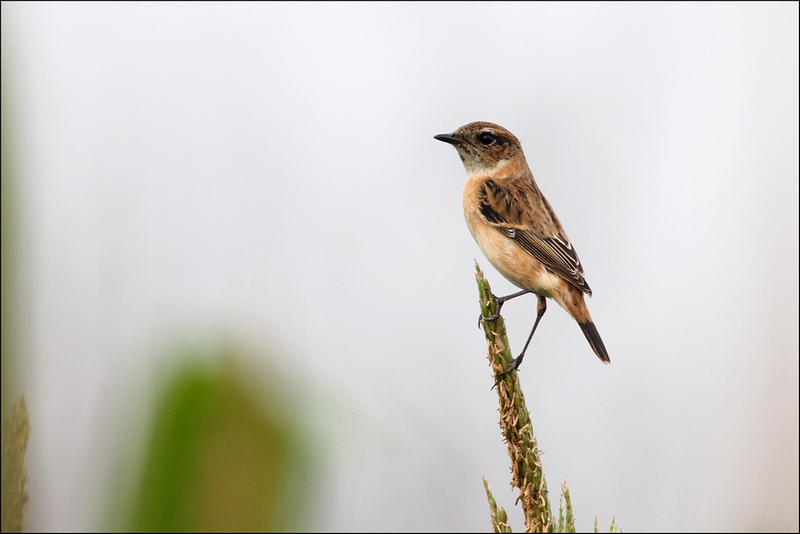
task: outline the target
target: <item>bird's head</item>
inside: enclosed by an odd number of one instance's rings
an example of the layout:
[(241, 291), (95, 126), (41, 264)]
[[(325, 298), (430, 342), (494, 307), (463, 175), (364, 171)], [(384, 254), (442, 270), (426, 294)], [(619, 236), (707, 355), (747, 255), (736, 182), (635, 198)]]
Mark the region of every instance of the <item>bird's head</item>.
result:
[(473, 122), (459, 128), (451, 134), (442, 134), (434, 136), (435, 139), (451, 144), (456, 148), (468, 174), (492, 174), (516, 160), (524, 161), (524, 156), (519, 140), (510, 132), (499, 125), (487, 122)]

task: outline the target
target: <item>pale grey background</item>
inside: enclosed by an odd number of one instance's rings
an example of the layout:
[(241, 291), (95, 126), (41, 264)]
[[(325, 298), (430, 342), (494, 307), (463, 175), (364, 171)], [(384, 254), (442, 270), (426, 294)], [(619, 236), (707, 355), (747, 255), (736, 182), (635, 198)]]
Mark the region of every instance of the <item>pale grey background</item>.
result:
[[(183, 331), (280, 348), (296, 360), (291, 370), (317, 395), (331, 448), (313, 527), (323, 530), (489, 530), (488, 510), (480, 476), (486, 474), (502, 506), (514, 508), (482, 334), (478, 329), (473, 257), (480, 262), (498, 294), (514, 290), (485, 260), (463, 224), (460, 195), (465, 173), (454, 149), (431, 138), (474, 120), (496, 121), (519, 136), (534, 174), (578, 249), (595, 296), (588, 303), (614, 364), (600, 365), (572, 320), (552, 303), (520, 373), (554, 500), (563, 479), (570, 483), (579, 529), (590, 529), (595, 513), (605, 529), (613, 515), (624, 530), (798, 529), (798, 4), (718, 4), (2, 4), (4, 57), (11, 68), (22, 207), (25, 314), (23, 386), (36, 430), (30, 441), (30, 530), (101, 529), (114, 429), (136, 389), (153, 373), (162, 340)], [(518, 351), (536, 314), (535, 298), (505, 306), (512, 344)], [(511, 523), (521, 531), (521, 513), (514, 509)]]

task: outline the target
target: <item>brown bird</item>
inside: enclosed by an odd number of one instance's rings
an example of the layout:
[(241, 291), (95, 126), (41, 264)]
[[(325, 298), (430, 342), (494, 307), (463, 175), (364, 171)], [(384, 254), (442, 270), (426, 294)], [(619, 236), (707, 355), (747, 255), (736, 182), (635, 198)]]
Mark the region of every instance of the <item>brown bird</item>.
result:
[(575, 319), (598, 358), (605, 363), (610, 363), (610, 358), (584, 301), (584, 293), (591, 296), (591, 290), (586, 281), (580, 260), (554, 211), (539, 189), (529, 168), (519, 140), (505, 128), (489, 122), (474, 122), (461, 127), (451, 134), (435, 135), (435, 139), (454, 145), (467, 171), (467, 180), (463, 194), (464, 215), (471, 234), (492, 265), (507, 279), (523, 291), (497, 299), (497, 314), (484, 320), (496, 319), (504, 302), (527, 293), (535, 293), (538, 297), (538, 313), (531, 332), (521, 353), (501, 375), (518, 368), (539, 323), (546, 310), (546, 297), (552, 298)]

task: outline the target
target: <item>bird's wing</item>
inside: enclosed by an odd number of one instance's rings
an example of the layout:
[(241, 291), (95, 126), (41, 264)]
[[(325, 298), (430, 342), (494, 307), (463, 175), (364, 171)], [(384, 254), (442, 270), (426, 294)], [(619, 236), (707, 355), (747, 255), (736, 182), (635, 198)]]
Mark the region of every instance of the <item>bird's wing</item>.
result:
[(512, 239), (553, 273), (559, 276), (583, 292), (591, 296), (591, 290), (585, 280), (582, 265), (574, 248), (561, 227), (552, 209), (533, 183), (523, 177), (504, 179), (501, 184), (494, 180), (488, 178), (478, 190), (480, 212), (487, 222)]

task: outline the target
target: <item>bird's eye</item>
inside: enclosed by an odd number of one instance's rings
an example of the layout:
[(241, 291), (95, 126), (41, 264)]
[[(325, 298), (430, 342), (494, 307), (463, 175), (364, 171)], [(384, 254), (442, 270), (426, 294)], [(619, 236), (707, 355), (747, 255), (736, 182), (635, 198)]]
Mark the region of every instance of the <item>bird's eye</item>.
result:
[(497, 137), (492, 133), (484, 132), (479, 137), (479, 141), (485, 146), (491, 146), (497, 141)]

